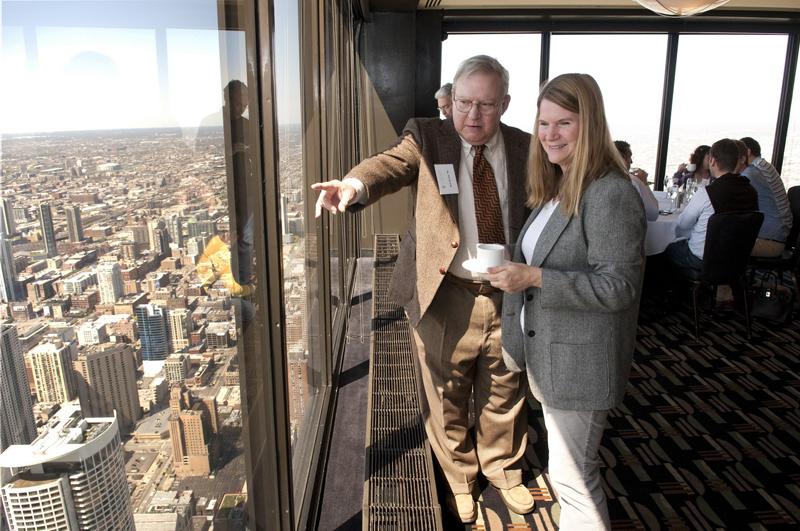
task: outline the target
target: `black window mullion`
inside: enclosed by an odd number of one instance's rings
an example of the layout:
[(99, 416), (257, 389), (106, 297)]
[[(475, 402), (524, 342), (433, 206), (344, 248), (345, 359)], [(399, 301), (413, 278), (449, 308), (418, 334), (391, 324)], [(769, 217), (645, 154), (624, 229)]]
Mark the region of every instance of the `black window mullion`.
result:
[(791, 107), (797, 71), (799, 49), (800, 47), (800, 32), (794, 32), (788, 35), (787, 50), (783, 79), (781, 95), (774, 141), (772, 163), (780, 173), (781, 170), (788, 132), (789, 122), (791, 115)]
[(679, 38), (679, 33), (668, 33), (667, 54), (665, 65), (665, 72), (661, 114), (657, 152), (656, 156), (655, 181), (654, 187), (658, 190), (663, 190), (666, 171), (666, 158), (667, 158), (673, 99)]

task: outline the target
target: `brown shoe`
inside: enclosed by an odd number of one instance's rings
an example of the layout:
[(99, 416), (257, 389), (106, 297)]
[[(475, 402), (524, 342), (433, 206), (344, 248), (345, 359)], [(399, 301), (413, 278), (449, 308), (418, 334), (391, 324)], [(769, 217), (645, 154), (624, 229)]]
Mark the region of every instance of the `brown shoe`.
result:
[(446, 503), (451, 512), (459, 518), (462, 523), (473, 523), (477, 518), (477, 508), (476, 503), (471, 494), (458, 494), (447, 498)]
[(515, 513), (520, 514), (527, 514), (533, 511), (535, 506), (535, 502), (528, 488), (521, 483), (508, 489), (497, 489), (506, 506)]

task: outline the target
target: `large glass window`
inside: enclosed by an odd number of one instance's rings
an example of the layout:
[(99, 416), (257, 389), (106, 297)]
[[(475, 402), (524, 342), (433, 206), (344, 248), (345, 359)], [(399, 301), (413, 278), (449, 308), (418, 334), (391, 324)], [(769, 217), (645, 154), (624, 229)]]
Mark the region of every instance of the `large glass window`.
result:
[[(258, 476), (248, 490), (248, 468), (261, 470), (264, 448), (249, 448), (241, 433), (251, 414), (264, 415), (264, 366), (271, 353), (264, 340), (266, 273), (262, 206), (261, 149), (256, 74), (251, 69), (254, 37), (248, 3), (196, 0), (159, 5), (140, 2), (3, 2), (2, 78), (16, 81), (0, 85), (2, 124), (2, 200), (16, 223), (0, 235), (10, 259), (14, 283), (22, 288), (14, 302), (14, 338), (29, 338), (17, 350), (28, 365), (51, 363), (74, 368), (74, 377), (57, 382), (30, 381), (14, 390), (18, 397), (0, 405), (37, 422), (40, 437), (55, 425), (46, 421), (60, 405), (45, 397), (68, 397), (84, 417), (118, 417), (121, 440), (112, 451), (120, 454), (121, 492), (130, 493), (118, 521), (131, 523), (155, 506), (196, 504), (236, 528), (244, 524), (243, 500), (260, 489)], [(299, 109), (295, 96), (281, 95), (282, 176), (288, 206), (287, 237), (287, 317), (303, 320), (305, 291), (303, 281), (302, 220), (295, 222), (292, 208), (301, 198)], [(7, 487), (24, 489), (37, 474), (64, 474), (64, 463), (49, 463), (46, 455), (31, 450), (40, 467), (13, 470)], [(263, 445), (273, 428), (253, 420), (251, 431)], [(287, 345), (299, 365), (305, 353), (296, 340)], [(78, 504), (68, 495), (66, 500), (78, 514), (95, 509)], [(32, 410), (18, 410), (28, 392), (34, 397)], [(296, 32), (284, 49), (297, 49)], [(301, 376), (307, 369), (290, 365), (290, 372)], [(91, 437), (113, 425), (107, 422), (93, 431)], [(194, 499), (165, 496), (171, 491)], [(53, 427), (48, 445), (59, 437)]]
[(517, 34), (485, 35), (450, 35), (442, 44), (442, 64), (441, 77), (442, 83), (452, 81), (460, 62), (472, 56), (482, 54), (493, 55), (510, 73), (509, 93), (511, 97), (509, 107), (502, 119), (504, 123), (517, 127), (527, 132), (532, 132), (536, 114), (536, 101), (538, 94), (540, 62), (541, 38), (540, 34)]
[(787, 189), (793, 186), (800, 185), (800, 76), (795, 74), (794, 90), (792, 100), (792, 106), (785, 150), (781, 171), (782, 178)]
[(550, 79), (562, 73), (577, 72), (591, 74), (601, 87), (612, 137), (616, 140), (624, 140), (630, 143), (633, 154), (633, 166), (642, 168), (650, 174), (650, 180), (653, 181), (657, 150), (666, 53), (667, 35), (553, 35), (551, 39)]
[[(679, 43), (666, 173), (672, 176), (680, 163), (685, 162), (698, 145), (709, 145), (722, 138), (754, 137), (760, 144), (764, 158), (771, 159), (780, 97), (787, 42), (786, 35), (681, 35)], [(757, 57), (757, 66), (744, 62), (746, 57)]]

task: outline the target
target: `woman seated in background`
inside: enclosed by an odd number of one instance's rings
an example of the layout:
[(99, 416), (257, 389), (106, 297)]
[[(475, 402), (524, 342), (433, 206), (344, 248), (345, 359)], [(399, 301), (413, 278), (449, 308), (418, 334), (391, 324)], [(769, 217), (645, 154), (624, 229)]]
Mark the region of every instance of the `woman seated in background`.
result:
[(699, 145), (690, 156), (688, 164), (684, 163), (680, 164), (677, 171), (672, 178), (672, 184), (679, 186), (683, 186), (688, 178), (693, 178), (694, 182), (698, 184), (708, 184), (712, 178), (710, 173), (708, 157), (710, 146), (706, 145)]
[(502, 319), (503, 355), (508, 370), (526, 372), (533, 396), (541, 403), (547, 436), (549, 476), (561, 505), (560, 528), (569, 531), (610, 529), (608, 509), (600, 477), (599, 449), (608, 411), (622, 403), (632, 361), (644, 264), (645, 217), (643, 207), (611, 138), (606, 119), (601, 92), (595, 80), (587, 74), (564, 74), (548, 82), (539, 94), (535, 134), (539, 138), (531, 143), (528, 169), (528, 205), (533, 209), (516, 243), (512, 262), (490, 269), (486, 277), (494, 287), (504, 290)]

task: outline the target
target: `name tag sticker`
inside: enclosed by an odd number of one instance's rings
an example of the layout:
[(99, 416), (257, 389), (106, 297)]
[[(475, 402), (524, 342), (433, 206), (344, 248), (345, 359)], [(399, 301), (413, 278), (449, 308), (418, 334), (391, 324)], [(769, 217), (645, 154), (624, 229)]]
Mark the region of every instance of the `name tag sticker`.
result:
[(440, 193), (441, 195), (458, 194), (458, 190), (457, 179), (454, 167), (452, 164), (434, 164), (435, 171)]

